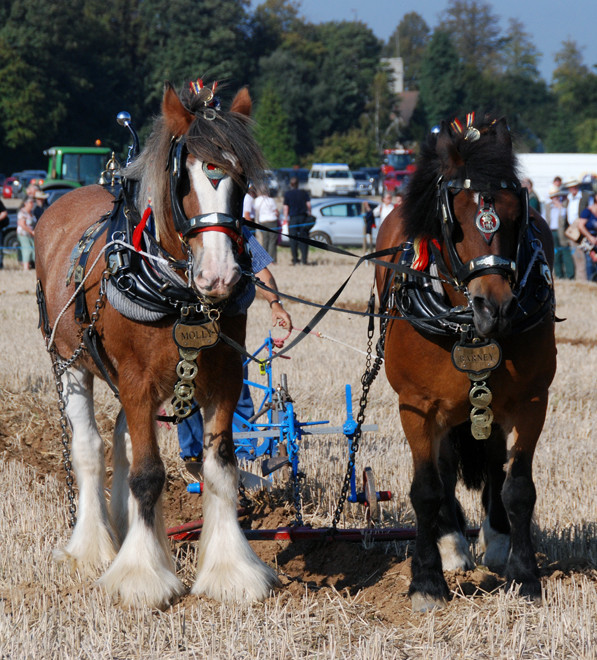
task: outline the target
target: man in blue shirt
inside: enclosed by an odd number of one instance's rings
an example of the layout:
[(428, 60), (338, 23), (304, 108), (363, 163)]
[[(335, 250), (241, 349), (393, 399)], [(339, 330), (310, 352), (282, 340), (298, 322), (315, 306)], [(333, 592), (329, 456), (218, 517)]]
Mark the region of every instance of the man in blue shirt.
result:
[[(275, 293), (277, 286), (273, 276), (268, 267), (272, 259), (255, 238), (248, 230), (243, 229), (247, 247), (252, 257), (252, 270), (257, 278), (273, 291), (261, 289), (261, 294), (269, 303), (271, 309), (273, 326), (280, 326), (290, 331), (292, 327), (290, 316)], [(190, 472), (195, 475), (201, 467), (203, 451), (203, 421), (201, 411), (197, 412), (182, 420), (177, 426), (181, 458), (185, 461)], [(252, 285), (245, 288), (238, 299), (232, 302), (232, 314), (244, 314), (255, 298), (255, 287)], [(236, 412), (245, 419), (249, 419), (255, 412), (248, 385), (244, 384), (237, 406)], [(247, 367), (243, 378), (247, 378)]]

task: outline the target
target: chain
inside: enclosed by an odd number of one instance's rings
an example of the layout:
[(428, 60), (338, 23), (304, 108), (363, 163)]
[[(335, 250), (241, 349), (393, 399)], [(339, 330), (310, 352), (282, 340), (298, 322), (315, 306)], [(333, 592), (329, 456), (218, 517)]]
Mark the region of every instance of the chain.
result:
[[(68, 510), (68, 519), (69, 527), (73, 529), (76, 524), (76, 507), (74, 491), (74, 483), (69, 434), (69, 425), (66, 413), (66, 406), (62, 376), (76, 361), (86, 348), (82, 339), (81, 342), (70, 358), (66, 360), (61, 360), (57, 351), (53, 346), (48, 346), (47, 350), (50, 353), (55, 380), (55, 384), (58, 397), (58, 404), (60, 415), (61, 437), (63, 460), (66, 476), (65, 481), (69, 503)], [(105, 294), (105, 281), (110, 273), (106, 270), (102, 275), (99, 294), (94, 306), (90, 324), (85, 331), (93, 330), (99, 318), (100, 310), (104, 304)]]
[(365, 412), (370, 388), (379, 372), (383, 359), (381, 353), (388, 319), (384, 319), (381, 324), (379, 341), (377, 354), (373, 366), (371, 363), (372, 345), (374, 330), (373, 322), (369, 324), (368, 331), (367, 353), (365, 371), (361, 379), (362, 391), (359, 403), (359, 409), (356, 419), (357, 425), (352, 436), (348, 463), (341, 492), (332, 522), (332, 532), (335, 532), (344, 508), (355, 464), (355, 459), (362, 434), (361, 428), (365, 418)]
[(304, 523), (302, 515), (302, 496), (301, 498), (302, 483), (305, 478), (305, 473), (297, 470), (296, 475), (293, 470), (292, 478), (293, 496), (293, 500), (295, 511), (295, 519), (292, 525), (293, 526), (303, 527)]

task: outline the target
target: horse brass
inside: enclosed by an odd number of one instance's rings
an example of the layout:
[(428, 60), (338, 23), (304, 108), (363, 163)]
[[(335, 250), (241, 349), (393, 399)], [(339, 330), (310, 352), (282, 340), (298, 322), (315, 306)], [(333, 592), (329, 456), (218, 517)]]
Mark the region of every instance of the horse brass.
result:
[(470, 402), (474, 407), (481, 408), (486, 408), (492, 403), (492, 394), (491, 392), (485, 383), (481, 382), (472, 386), (469, 395)]
[(501, 347), (494, 341), (476, 343), (466, 344), (459, 343), (455, 344), (452, 350), (452, 360), (455, 367), (460, 371), (476, 374), (492, 370), (498, 367), (501, 361)]
[(215, 319), (203, 324), (194, 324), (184, 323), (177, 321), (173, 329), (173, 334), (174, 340), (178, 347), (184, 349), (189, 348), (199, 350), (215, 345), (219, 339), (219, 324)]

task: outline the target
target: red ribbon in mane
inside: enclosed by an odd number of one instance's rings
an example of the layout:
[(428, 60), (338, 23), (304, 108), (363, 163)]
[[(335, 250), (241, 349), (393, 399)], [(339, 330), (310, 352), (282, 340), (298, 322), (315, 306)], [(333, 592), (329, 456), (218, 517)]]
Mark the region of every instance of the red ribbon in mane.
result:
[(415, 242), (415, 247), (416, 259), (413, 261), (412, 268), (419, 271), (426, 271), (429, 265), (430, 259), (430, 253), (429, 244), (430, 240), (437, 249), (441, 249), (439, 242), (435, 239), (422, 238)]
[(141, 249), (142, 234), (151, 215), (152, 209), (150, 205), (148, 205), (144, 212), (140, 222), (135, 228), (133, 234), (132, 240), (133, 246), (138, 253)]

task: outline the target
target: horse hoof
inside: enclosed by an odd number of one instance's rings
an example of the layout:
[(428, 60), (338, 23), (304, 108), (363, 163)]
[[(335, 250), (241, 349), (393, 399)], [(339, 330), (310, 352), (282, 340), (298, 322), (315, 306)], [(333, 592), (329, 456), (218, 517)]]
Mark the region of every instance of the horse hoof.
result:
[(470, 552), (468, 543), (462, 534), (458, 532), (452, 532), (441, 537), (437, 543), (441, 558), (443, 571), (464, 570), (473, 570), (475, 566), (472, 556)]
[(437, 609), (442, 609), (446, 607), (447, 603), (446, 599), (440, 597), (436, 597), (416, 592), (411, 595), (411, 604), (413, 612), (425, 612)]
[(489, 524), (488, 518), (483, 523), (479, 535), (479, 548), (483, 555), (481, 563), (492, 571), (498, 573), (502, 572), (506, 565), (508, 560), (510, 545), (510, 535), (496, 532)]

